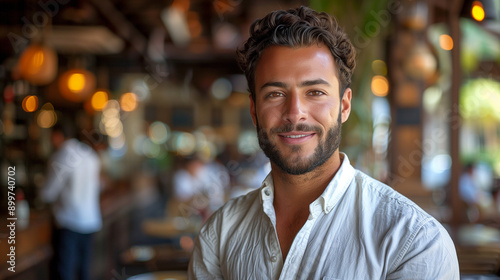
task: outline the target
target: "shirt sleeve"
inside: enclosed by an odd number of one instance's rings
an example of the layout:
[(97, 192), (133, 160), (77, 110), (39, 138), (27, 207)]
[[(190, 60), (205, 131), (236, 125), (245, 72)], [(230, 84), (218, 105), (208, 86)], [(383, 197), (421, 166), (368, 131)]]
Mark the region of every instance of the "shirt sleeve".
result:
[(207, 222), (203, 227), (195, 241), (194, 249), (190, 260), (188, 272), (189, 279), (223, 279), (220, 264), (220, 258), (217, 247), (218, 239), (215, 225), (220, 212), (216, 212)]
[(426, 222), (415, 234), (408, 239), (395, 263), (391, 269), (386, 279), (437, 279), (456, 280), (460, 279), (459, 266), (456, 251), (453, 243), (447, 231), (436, 221), (432, 219)]

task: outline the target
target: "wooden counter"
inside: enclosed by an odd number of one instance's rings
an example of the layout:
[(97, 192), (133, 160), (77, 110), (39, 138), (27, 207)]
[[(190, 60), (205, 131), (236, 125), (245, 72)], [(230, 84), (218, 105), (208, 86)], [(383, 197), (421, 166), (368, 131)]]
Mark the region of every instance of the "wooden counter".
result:
[[(45, 267), (47, 266), (52, 254), (51, 240), (52, 236), (51, 216), (48, 211), (31, 211), (30, 216), (30, 222), (28, 227), (24, 229), (16, 229), (15, 244), (7, 244), (9, 233), (2, 229), (0, 243), (0, 279), (31, 279), (24, 274), (30, 269), (40, 264), (46, 263)], [(6, 255), (10, 252), (10, 246), (15, 246), (15, 272), (7, 270), (10, 266), (7, 262), (10, 257)], [(48, 273), (48, 268), (43, 271), (38, 271), (38, 273)], [(0, 217), (1, 220), (7, 222), (7, 217)]]

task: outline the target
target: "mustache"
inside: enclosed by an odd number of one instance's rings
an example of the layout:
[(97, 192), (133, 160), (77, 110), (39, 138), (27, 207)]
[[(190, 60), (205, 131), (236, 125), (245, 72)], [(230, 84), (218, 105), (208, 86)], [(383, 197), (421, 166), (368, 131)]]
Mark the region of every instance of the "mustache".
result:
[(303, 124), (292, 124), (291, 123), (278, 127), (272, 128), (270, 131), (271, 134), (284, 133), (286, 133), (294, 131), (301, 131), (308, 132), (312, 131), (317, 133), (320, 137), (322, 133), (322, 129), (318, 126)]

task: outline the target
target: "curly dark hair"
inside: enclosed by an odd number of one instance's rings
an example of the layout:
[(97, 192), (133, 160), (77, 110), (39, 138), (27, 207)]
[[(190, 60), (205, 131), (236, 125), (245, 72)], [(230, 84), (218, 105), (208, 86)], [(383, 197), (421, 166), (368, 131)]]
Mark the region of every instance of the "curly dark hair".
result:
[(302, 6), (302, 7), (294, 9), (275, 11), (271, 12), (262, 19), (258, 19), (253, 22), (250, 28), (250, 37), (245, 43), (243, 47), (237, 50), (237, 57), (240, 67), (244, 72), (248, 82), (249, 90), (255, 102), (255, 72), (256, 66), (263, 51), (268, 47), (274, 45), (292, 47), (292, 48), (310, 46), (314, 44), (323, 44), (328, 47), (337, 65), (337, 75), (339, 79), (341, 98), (345, 89), (350, 87), (352, 75), (356, 64), (355, 59), (356, 53), (354, 47), (342, 29), (338, 24), (335, 18), (324, 12), (319, 13), (310, 8)]

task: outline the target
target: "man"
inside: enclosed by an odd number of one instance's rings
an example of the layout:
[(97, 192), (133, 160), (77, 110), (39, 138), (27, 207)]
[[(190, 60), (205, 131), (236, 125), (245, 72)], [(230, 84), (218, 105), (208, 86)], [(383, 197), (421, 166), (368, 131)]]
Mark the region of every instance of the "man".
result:
[(259, 189), (244, 196), (230, 201), (212, 216), (202, 228), (196, 242), (189, 268), (190, 278), (198, 279), (459, 279), (458, 263), (454, 246), (446, 230), (433, 218), (409, 200), (385, 185), (354, 169), (345, 154), (339, 152), (341, 124), (347, 120), (350, 113), (352, 92), (350, 88), (351, 77), (355, 64), (355, 51), (351, 43), (333, 18), (305, 7), (297, 9), (273, 12), (252, 24), (250, 38), (238, 53), (240, 64), (245, 72), (251, 93), (251, 114), (258, 131), (260, 146), (271, 160), (272, 170)]
[(57, 151), (50, 159), (48, 167), (48, 175), (46, 183), (41, 193), (41, 197), (45, 202), (52, 203), (55, 220), (55, 227), (53, 235), (54, 255), (51, 279), (90, 279), (90, 269), (92, 234), (100, 230), (102, 225), (99, 201), (100, 189), (100, 163), (97, 153), (89, 146), (71, 137), (71, 130), (70, 126), (63, 127), (58, 125), (52, 130), (52, 142)]

